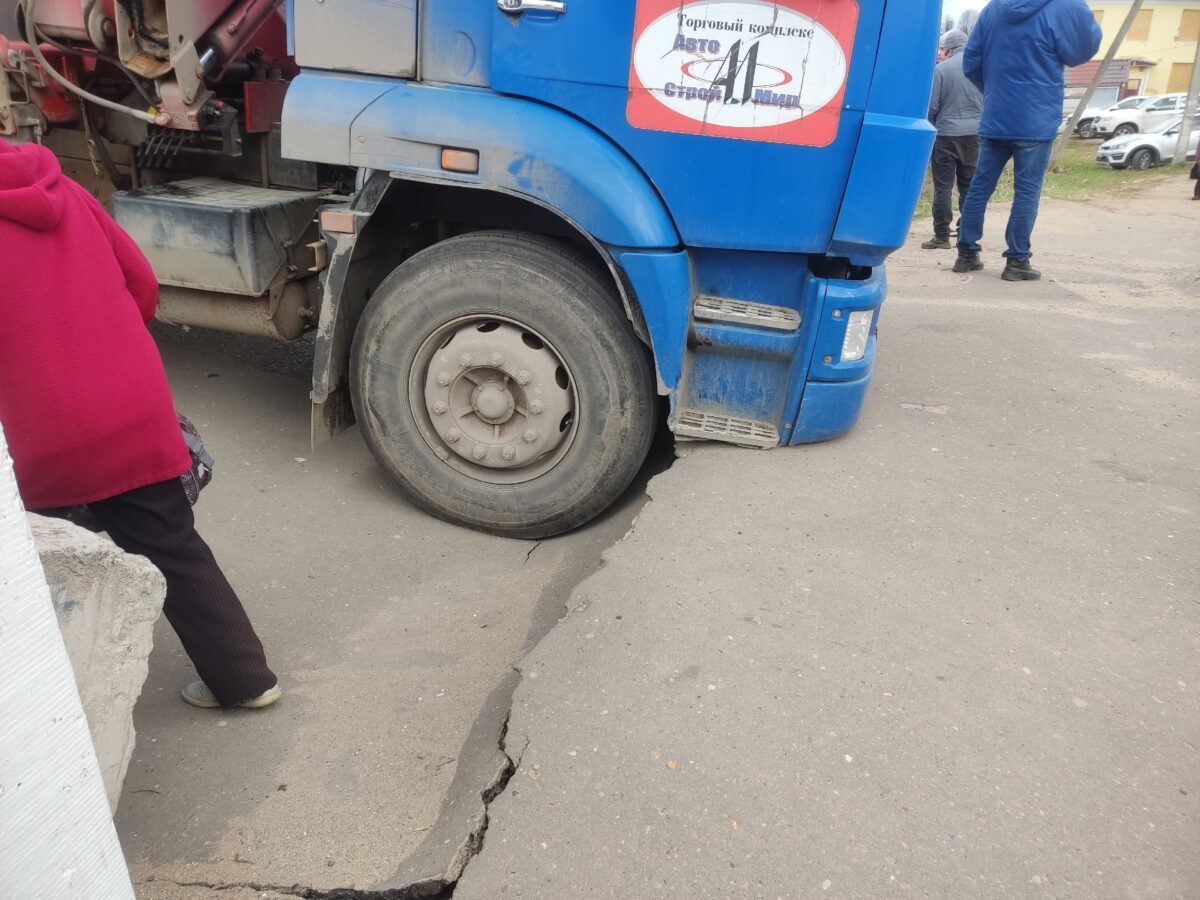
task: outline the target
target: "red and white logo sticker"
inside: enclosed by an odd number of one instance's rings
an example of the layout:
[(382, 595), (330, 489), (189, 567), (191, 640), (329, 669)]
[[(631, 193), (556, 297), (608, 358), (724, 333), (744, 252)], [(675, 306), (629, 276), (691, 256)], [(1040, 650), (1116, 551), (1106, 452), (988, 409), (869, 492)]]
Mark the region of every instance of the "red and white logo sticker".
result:
[(639, 0), (636, 13), (627, 118), (636, 128), (810, 146), (827, 146), (836, 136), (859, 12), (856, 0), (701, 0), (681, 3), (677, 0)]

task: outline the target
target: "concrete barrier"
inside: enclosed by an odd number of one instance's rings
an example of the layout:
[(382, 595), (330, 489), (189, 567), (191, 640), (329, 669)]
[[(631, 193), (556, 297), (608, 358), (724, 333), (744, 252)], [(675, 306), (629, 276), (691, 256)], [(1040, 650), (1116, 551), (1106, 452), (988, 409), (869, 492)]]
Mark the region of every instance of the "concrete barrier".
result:
[(161, 611), (165, 595), (164, 577), (143, 557), (126, 554), (108, 540), (65, 521), (29, 514), (29, 523), (49, 588), (101, 768), (110, 807), (115, 811), (135, 742), (132, 712), (147, 675), (154, 625)]
[(0, 427), (0, 897), (27, 900), (134, 900), (134, 894), (113, 823), (99, 766), (46, 583), (17, 491), (3, 431)]

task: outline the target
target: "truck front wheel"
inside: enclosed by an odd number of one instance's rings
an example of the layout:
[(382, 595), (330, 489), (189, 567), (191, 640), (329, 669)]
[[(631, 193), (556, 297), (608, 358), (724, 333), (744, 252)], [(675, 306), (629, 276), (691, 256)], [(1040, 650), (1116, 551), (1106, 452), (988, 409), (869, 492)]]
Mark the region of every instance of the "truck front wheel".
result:
[(379, 462), (414, 503), (442, 519), (510, 537), (539, 538), (570, 530), (592, 519), (623, 493), (644, 461), (655, 427), (654, 379), (646, 348), (634, 336), (611, 286), (580, 253), (567, 246), (543, 238), (504, 232), (479, 232), (447, 240), (418, 253), (391, 273), (372, 297), (356, 330), (351, 365), (352, 396), (364, 439)]

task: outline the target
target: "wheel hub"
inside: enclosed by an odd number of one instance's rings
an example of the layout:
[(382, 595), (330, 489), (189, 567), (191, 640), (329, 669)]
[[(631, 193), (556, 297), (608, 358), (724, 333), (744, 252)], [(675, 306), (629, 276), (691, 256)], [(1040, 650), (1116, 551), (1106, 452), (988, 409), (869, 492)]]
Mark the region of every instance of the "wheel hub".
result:
[(505, 384), (493, 381), (488, 381), (476, 387), (472, 395), (472, 408), (478, 417), (490, 424), (502, 424), (512, 417), (515, 410), (515, 400), (512, 393)]
[(575, 394), (569, 373), (555, 350), (536, 332), (515, 322), (474, 317), (446, 325), (428, 338), (417, 356), (417, 365), (423, 365), (424, 418), (434, 433), (427, 436), (439, 456), (452, 466), (492, 482), (517, 483), (535, 478), (554, 467), (568, 448), (574, 433)]

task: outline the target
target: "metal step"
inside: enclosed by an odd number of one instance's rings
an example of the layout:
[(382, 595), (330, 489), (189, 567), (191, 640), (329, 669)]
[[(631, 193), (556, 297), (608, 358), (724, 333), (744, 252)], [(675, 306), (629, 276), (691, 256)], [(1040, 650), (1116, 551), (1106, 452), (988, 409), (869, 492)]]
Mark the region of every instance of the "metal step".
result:
[(778, 446), (780, 441), (777, 429), (769, 423), (733, 417), (691, 409), (684, 409), (679, 412), (674, 428), (677, 437), (712, 440), (765, 449)]
[(795, 331), (799, 329), (801, 322), (800, 314), (795, 310), (789, 308), (755, 303), (718, 297), (701, 295), (696, 298), (693, 309), (694, 317), (699, 320), (728, 322), (782, 331)]

